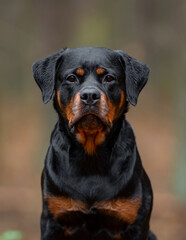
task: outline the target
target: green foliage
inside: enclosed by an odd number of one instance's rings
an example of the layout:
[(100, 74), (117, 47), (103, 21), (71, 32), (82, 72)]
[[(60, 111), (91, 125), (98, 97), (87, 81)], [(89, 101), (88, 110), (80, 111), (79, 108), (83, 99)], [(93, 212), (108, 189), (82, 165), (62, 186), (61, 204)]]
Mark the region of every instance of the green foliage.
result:
[(9, 230), (5, 232), (1, 235), (0, 236), (0, 240), (21, 240), (22, 238), (22, 233), (20, 231), (14, 230)]

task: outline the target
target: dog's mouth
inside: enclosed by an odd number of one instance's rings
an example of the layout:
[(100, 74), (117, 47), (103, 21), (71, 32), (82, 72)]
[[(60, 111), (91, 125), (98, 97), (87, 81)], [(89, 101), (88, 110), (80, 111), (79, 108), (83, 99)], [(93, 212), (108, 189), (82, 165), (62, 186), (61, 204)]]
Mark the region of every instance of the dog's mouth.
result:
[(112, 124), (105, 121), (105, 120), (93, 113), (89, 113), (82, 116), (80, 116), (72, 121), (69, 125), (70, 129), (72, 133), (77, 133), (79, 129), (83, 129), (83, 130), (91, 132), (91, 131), (95, 131), (101, 129), (103, 130), (101, 131), (109, 132), (112, 126)]
[(77, 127), (82, 129), (93, 130), (98, 129), (104, 126), (103, 125), (103, 124), (101, 120), (96, 116), (92, 114), (89, 114), (85, 116), (80, 119), (77, 123)]

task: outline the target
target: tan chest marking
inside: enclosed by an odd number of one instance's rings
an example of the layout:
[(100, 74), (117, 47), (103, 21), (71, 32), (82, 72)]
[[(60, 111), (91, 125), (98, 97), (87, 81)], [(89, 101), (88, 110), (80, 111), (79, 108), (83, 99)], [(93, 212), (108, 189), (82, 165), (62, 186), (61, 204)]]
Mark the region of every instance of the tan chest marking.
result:
[(75, 211), (80, 211), (86, 213), (88, 208), (87, 207), (85, 203), (79, 200), (75, 200), (71, 198), (63, 197), (56, 197), (49, 195), (47, 195), (44, 197), (47, 202), (48, 206), (48, 207), (50, 211), (54, 216), (55, 219), (64, 213)]
[[(118, 219), (129, 224), (132, 224), (136, 219), (139, 209), (141, 205), (141, 201), (138, 197), (133, 199), (118, 199), (107, 201), (96, 202), (92, 207), (94, 207), (101, 212), (105, 213)], [(45, 199), (47, 201), (48, 207), (50, 211), (54, 216), (54, 218), (59, 218), (62, 214), (70, 212), (79, 211), (85, 213), (91, 213), (90, 208), (87, 204), (81, 201), (66, 197), (56, 197), (48, 195), (47, 196), (46, 194)]]
[(135, 221), (138, 213), (138, 211), (141, 205), (141, 202), (139, 198), (134, 198), (136, 199), (119, 199), (101, 202), (95, 204), (95, 207), (102, 212), (106, 213), (109, 215), (116, 217), (116, 218), (121, 220), (124, 222), (131, 224)]

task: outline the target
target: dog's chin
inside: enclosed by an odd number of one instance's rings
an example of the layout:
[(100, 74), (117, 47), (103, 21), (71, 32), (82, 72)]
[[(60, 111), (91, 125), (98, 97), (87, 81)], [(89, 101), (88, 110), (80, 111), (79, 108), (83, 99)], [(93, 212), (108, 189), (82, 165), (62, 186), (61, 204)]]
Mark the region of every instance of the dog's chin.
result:
[(102, 129), (103, 131), (108, 132), (110, 131), (111, 126), (105, 122), (100, 118), (97, 116), (93, 114), (88, 114), (83, 116), (77, 121), (73, 123), (75, 124), (70, 125), (70, 129), (72, 133), (77, 133), (79, 129), (81, 129), (87, 131), (94, 131)]
[(90, 114), (89, 114), (85, 116), (80, 119), (77, 124), (77, 127), (81, 129), (94, 130), (99, 129), (103, 127), (103, 123), (102, 122), (97, 116)]

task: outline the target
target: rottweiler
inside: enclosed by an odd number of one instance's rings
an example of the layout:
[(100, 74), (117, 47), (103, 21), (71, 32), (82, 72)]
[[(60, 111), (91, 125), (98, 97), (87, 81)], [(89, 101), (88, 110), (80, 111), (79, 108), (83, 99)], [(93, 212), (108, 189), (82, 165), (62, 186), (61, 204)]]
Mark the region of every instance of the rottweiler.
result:
[(112, 50), (100, 47), (80, 47), (78, 48), (65, 48), (33, 64), (33, 75), (35, 80), (42, 92), (43, 102), (47, 104), (53, 97), (53, 105), (58, 114), (58, 121), (51, 135), (50, 145), (48, 150), (42, 175), (42, 192), (43, 208), (41, 218), (41, 240), (48, 240), (125, 240), (156, 240), (155, 236), (149, 229), (149, 223), (152, 209), (153, 195), (150, 181), (143, 167), (137, 148), (133, 129), (125, 117), (129, 104), (136, 105), (139, 93), (148, 81), (149, 69), (147, 65), (138, 61), (121, 50)]

